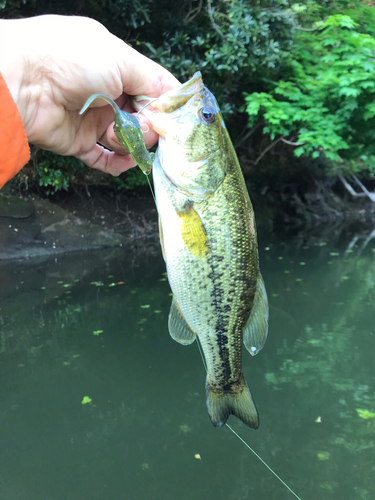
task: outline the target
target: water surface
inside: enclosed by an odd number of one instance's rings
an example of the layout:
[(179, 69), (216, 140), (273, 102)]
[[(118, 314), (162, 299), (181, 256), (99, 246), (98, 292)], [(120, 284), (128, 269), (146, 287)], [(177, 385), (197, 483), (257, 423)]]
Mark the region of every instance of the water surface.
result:
[[(171, 298), (161, 255), (118, 250), (71, 255), (48, 261), (0, 265), (0, 386), (0, 499), (9, 500), (239, 500), (246, 499), (285, 500), (294, 498), (227, 428), (215, 429), (207, 416), (204, 391), (205, 373), (197, 346), (181, 347), (168, 336), (167, 321)], [(270, 300), (270, 332), (265, 348), (254, 358), (244, 352), (244, 372), (257, 404), (261, 421), (259, 431), (253, 431), (232, 417), (228, 422), (304, 500), (369, 500), (375, 498), (375, 383), (374, 361), (375, 241), (360, 240), (351, 249), (349, 241), (334, 245), (324, 241), (308, 242), (301, 239), (288, 244), (269, 245), (261, 240), (261, 266)], [(87, 395), (89, 403), (81, 404)]]

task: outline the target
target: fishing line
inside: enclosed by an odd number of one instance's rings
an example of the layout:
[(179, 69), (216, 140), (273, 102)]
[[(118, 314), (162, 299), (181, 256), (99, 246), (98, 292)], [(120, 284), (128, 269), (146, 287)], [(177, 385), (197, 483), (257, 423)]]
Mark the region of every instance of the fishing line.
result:
[(301, 498), (283, 481), (273, 470), (249, 445), (245, 442), (243, 438), (236, 433), (232, 427), (230, 427), (226, 422), (226, 427), (231, 430), (232, 433), (237, 436), (238, 439), (258, 458), (267, 468), (291, 493), (299, 500), (301, 500)]
[(206, 373), (207, 371), (207, 367), (206, 362), (201, 345), (200, 341), (197, 335), (197, 343), (198, 347), (201, 357)]
[(155, 98), (143, 106), (136, 114), (137, 115), (141, 112), (148, 106), (154, 102), (160, 99), (160, 97), (156, 98)]
[[(261, 461), (274, 476), (299, 500), (302, 500), (273, 470), (250, 446), (235, 430), (226, 423), (226, 427), (251, 451), (259, 461)], [(206, 372), (207, 372), (207, 367), (206, 362), (201, 345), (198, 336), (197, 339), (197, 343), (200, 355)], [(147, 175), (147, 179), (156, 207), (157, 207), (156, 201), (153, 189), (149, 179), (149, 175)], [(137, 115), (150, 104), (160, 98), (157, 98), (146, 104), (142, 109), (138, 111)]]
[(145, 176), (147, 177), (147, 179), (152, 195), (153, 198), (155, 203), (157, 209), (157, 205), (153, 189), (149, 179), (150, 176), (149, 175)]
[[(273, 470), (249, 445), (235, 430), (226, 423), (226, 427), (249, 449), (267, 468), (293, 495), (299, 500), (302, 500)], [(207, 368), (206, 363), (201, 345), (199, 340), (197, 336), (197, 341), (198, 347), (202, 360), (204, 367), (207, 373)]]

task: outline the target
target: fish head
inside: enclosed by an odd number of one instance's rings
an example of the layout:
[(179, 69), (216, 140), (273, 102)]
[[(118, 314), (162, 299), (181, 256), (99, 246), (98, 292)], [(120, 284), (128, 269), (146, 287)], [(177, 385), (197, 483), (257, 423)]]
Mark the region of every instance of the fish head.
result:
[(214, 96), (203, 83), (201, 73), (197, 72), (191, 79), (176, 89), (163, 94), (159, 99), (152, 99), (145, 96), (137, 96), (134, 101), (135, 107), (150, 120), (155, 130), (160, 135), (158, 154), (160, 163), (165, 175), (178, 190), (198, 198), (205, 198), (214, 192), (223, 181), (226, 171), (225, 164), (226, 150), (225, 146), (228, 135), (218, 105)]

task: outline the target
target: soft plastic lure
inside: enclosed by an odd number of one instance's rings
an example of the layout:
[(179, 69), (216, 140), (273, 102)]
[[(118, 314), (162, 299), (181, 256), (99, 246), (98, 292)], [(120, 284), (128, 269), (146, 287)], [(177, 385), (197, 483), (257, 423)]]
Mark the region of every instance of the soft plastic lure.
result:
[(96, 98), (100, 98), (104, 100), (113, 107), (115, 114), (115, 121), (114, 130), (116, 137), (120, 144), (126, 147), (133, 159), (144, 173), (144, 174), (149, 175), (151, 171), (155, 155), (156, 154), (148, 152), (144, 142), (142, 130), (136, 117), (130, 113), (121, 110), (117, 104), (110, 98), (103, 94), (93, 94), (86, 102), (79, 114), (83, 114), (90, 105)]

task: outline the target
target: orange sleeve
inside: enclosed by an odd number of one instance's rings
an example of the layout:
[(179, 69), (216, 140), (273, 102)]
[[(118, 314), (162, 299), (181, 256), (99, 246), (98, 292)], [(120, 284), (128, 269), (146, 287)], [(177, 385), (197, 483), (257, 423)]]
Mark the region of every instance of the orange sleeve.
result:
[(29, 146), (21, 117), (11, 94), (0, 72), (0, 101), (1, 105), (0, 126), (0, 189), (13, 177), (17, 174), (20, 169), (28, 162), (30, 155)]

